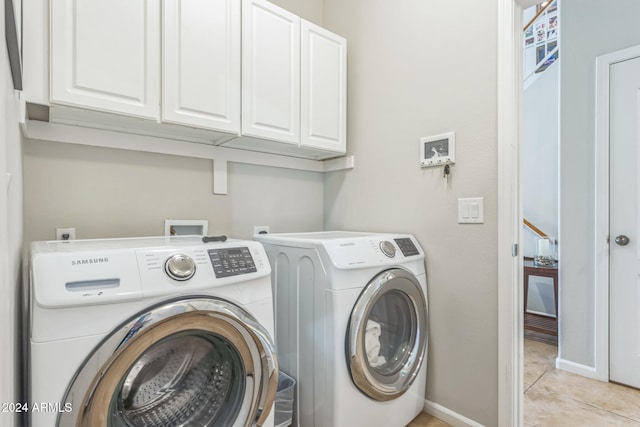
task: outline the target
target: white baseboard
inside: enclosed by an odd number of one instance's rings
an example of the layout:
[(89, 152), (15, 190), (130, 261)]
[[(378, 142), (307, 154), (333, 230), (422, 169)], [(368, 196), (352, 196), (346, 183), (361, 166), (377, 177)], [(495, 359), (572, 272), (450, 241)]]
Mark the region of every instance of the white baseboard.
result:
[(449, 424), (454, 427), (484, 427), (484, 426), (449, 409), (438, 404), (425, 399), (424, 411), (429, 414)]
[(558, 357), (555, 362), (555, 367), (562, 370), (580, 375), (585, 377), (602, 381), (608, 382), (608, 379), (604, 379), (600, 378), (595, 367), (593, 367), (562, 359)]

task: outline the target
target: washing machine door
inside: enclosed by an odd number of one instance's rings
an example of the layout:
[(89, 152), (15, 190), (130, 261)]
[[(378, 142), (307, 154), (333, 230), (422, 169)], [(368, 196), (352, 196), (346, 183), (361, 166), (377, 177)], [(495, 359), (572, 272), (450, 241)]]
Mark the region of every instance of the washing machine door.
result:
[(424, 293), (417, 278), (412, 274), (402, 269), (397, 268), (382, 272), (371, 280), (358, 298), (351, 315), (347, 332), (347, 361), (354, 384), (365, 394), (371, 398), (380, 401), (387, 401), (399, 397), (412, 385), (425, 358), (428, 335), (427, 326), (427, 306)]
[(267, 331), (246, 311), (227, 301), (206, 297), (191, 297), (161, 304), (144, 311), (116, 329), (87, 359), (76, 375), (66, 394), (63, 404), (74, 410), (58, 415), (58, 425), (90, 427), (159, 426), (261, 426), (269, 414), (275, 398), (277, 386), (277, 363), (273, 343)]

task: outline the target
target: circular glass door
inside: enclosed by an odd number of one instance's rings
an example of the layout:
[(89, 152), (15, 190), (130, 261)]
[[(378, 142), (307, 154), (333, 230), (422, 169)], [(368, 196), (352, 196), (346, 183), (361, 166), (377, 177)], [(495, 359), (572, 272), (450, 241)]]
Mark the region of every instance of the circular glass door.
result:
[(118, 385), (111, 400), (108, 419), (108, 426), (142, 426), (161, 425), (182, 426), (186, 425), (201, 426), (223, 425), (222, 420), (231, 423), (236, 420), (244, 395), (245, 385), (242, 379), (245, 375), (243, 362), (235, 346), (224, 338), (216, 334), (209, 334), (193, 331), (186, 331), (167, 337), (154, 344), (137, 359)]
[(269, 414), (275, 398), (277, 385), (277, 364), (273, 344), (268, 333), (244, 310), (226, 301), (209, 298), (189, 298), (162, 304), (139, 314), (117, 329), (92, 353), (78, 372), (64, 399), (75, 410), (59, 415), (58, 425), (103, 427), (191, 426), (195, 427), (230, 426), (234, 427), (260, 425)]
[(411, 273), (401, 269), (392, 269), (380, 273), (367, 285), (358, 299), (352, 312), (347, 332), (348, 362), (353, 382), (362, 392), (373, 399), (383, 401), (395, 399), (403, 394), (412, 384), (424, 360), (427, 343), (427, 310), (426, 299), (418, 281)]

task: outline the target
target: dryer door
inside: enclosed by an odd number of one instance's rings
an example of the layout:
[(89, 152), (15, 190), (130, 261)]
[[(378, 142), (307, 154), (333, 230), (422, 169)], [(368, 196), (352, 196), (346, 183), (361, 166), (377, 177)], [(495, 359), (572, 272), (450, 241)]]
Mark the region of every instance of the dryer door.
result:
[(261, 426), (269, 414), (275, 398), (277, 385), (277, 363), (273, 344), (267, 331), (246, 311), (227, 301), (206, 297), (190, 297), (160, 304), (139, 314), (115, 330), (87, 359), (76, 375), (65, 396), (64, 404), (74, 411), (59, 414), (58, 426), (116, 427), (123, 426)]
[(405, 270), (396, 268), (385, 271), (373, 278), (360, 295), (351, 314), (347, 332), (347, 357), (353, 382), (362, 392), (373, 399), (380, 401), (392, 400), (400, 396), (411, 386), (425, 358), (428, 335), (427, 328), (427, 306), (425, 296), (416, 277)]

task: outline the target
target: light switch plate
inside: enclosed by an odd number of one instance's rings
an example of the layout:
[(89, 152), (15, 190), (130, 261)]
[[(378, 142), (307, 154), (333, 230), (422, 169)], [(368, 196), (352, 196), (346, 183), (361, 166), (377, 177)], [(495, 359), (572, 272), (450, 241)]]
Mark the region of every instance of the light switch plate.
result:
[(484, 223), (484, 197), (477, 197), (475, 198), (458, 198), (458, 223), (470, 223), (475, 224)]

